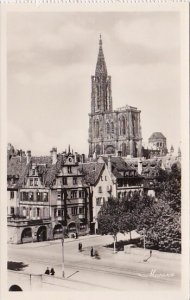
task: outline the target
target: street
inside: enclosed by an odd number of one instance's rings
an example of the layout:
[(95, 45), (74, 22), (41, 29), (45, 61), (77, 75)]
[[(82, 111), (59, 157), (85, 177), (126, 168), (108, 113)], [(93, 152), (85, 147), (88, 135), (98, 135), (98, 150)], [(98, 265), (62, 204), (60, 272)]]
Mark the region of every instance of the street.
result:
[[(84, 285), (85, 289), (107, 289), (124, 291), (129, 290), (133, 290), (137, 288), (141, 290), (163, 290), (178, 289), (180, 286), (180, 255), (176, 254), (162, 253), (154, 250), (151, 257), (149, 257), (149, 250), (139, 249), (131, 249), (130, 253), (119, 252), (114, 254), (112, 248), (103, 247), (106, 245), (113, 242), (112, 236), (85, 236), (78, 239), (65, 239), (64, 248), (64, 255), (65, 277), (71, 281), (75, 282), (77, 287)], [(21, 262), (28, 266), (23, 268), (22, 272), (33, 274), (44, 274), (47, 267), (54, 268), (56, 277), (61, 277), (62, 257), (62, 251), (61, 240), (55, 240), (38, 243), (31, 243), (19, 245), (8, 245), (8, 261), (17, 262)], [(100, 253), (100, 260), (90, 256), (91, 247)], [(79, 253), (78, 248), (79, 241), (83, 246), (83, 251)]]

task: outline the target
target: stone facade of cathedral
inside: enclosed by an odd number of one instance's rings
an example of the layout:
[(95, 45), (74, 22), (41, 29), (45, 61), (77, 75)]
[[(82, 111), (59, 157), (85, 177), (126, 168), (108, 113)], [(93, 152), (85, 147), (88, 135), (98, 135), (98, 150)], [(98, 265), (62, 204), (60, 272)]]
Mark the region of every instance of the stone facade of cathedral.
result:
[(100, 35), (99, 46), (99, 50), (95, 73), (95, 76), (90, 77), (92, 81), (91, 102), (91, 112), (89, 115), (89, 157), (108, 154), (116, 155), (120, 154), (123, 156), (131, 155), (133, 157), (140, 157), (142, 149), (142, 142), (140, 118), (140, 113), (141, 111), (134, 107), (128, 106), (114, 110), (113, 111), (112, 102), (111, 76), (108, 76), (102, 45), (102, 40)]

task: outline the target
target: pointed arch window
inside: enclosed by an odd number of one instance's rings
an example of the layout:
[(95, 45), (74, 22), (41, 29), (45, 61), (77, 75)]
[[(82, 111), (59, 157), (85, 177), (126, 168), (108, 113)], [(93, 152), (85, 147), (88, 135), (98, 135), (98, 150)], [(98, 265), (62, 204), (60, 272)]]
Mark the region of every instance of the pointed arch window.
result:
[(122, 135), (122, 119), (120, 119), (119, 122), (119, 134)]
[(107, 134), (111, 133), (110, 132), (110, 126), (108, 122), (107, 124)]
[(111, 122), (111, 132), (114, 133), (114, 124), (115, 123)]
[(97, 139), (99, 136), (99, 122), (97, 119), (95, 129), (95, 135)]
[(101, 106), (100, 108), (100, 88), (97, 84), (96, 91), (97, 89), (97, 110), (100, 110)]
[(126, 121), (124, 116), (122, 116), (120, 120), (120, 135), (125, 135), (126, 133)]
[(122, 118), (122, 134), (125, 135), (126, 133), (126, 123), (124, 115)]

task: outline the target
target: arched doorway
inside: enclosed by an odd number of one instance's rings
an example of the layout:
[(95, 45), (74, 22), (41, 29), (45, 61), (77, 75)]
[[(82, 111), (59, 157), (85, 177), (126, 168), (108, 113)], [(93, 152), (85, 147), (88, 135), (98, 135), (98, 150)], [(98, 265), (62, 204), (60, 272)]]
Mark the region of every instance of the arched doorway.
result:
[(32, 240), (32, 229), (30, 227), (26, 227), (28, 228), (23, 229), (21, 236), (21, 243), (25, 243), (33, 241)]
[(56, 224), (53, 230), (53, 238), (56, 239), (64, 237), (63, 236), (63, 229), (61, 224)]
[(40, 226), (37, 232), (37, 240), (38, 242), (42, 241), (46, 241), (47, 239), (47, 230), (46, 226)]
[(74, 222), (70, 222), (72, 223), (68, 224), (68, 231), (71, 232), (75, 232), (76, 230), (76, 223)]
[(68, 236), (71, 237), (75, 237), (75, 233), (77, 232), (76, 223), (75, 222), (71, 222), (70, 225), (69, 223), (67, 229), (68, 227)]
[(9, 289), (9, 291), (23, 291), (20, 286), (16, 285), (12, 285)]

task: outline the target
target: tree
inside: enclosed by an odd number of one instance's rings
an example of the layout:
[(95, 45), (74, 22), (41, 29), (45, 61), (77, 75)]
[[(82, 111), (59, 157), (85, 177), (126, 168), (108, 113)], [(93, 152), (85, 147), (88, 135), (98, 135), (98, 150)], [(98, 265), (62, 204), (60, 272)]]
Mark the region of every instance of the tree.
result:
[(111, 198), (108, 202), (104, 203), (98, 215), (98, 221), (99, 231), (103, 234), (110, 234), (113, 236), (114, 242), (114, 254), (115, 252), (115, 244), (117, 240), (117, 234), (123, 230), (123, 223), (122, 225), (123, 219), (123, 205), (121, 205), (121, 203), (119, 199)]
[(159, 173), (164, 175), (163, 180), (159, 177), (157, 194), (156, 198), (143, 193), (135, 192), (122, 199), (112, 199), (103, 205), (98, 216), (98, 221), (100, 232), (104, 234), (112, 234), (114, 238), (114, 252), (115, 250), (115, 244), (118, 232), (126, 233), (136, 229), (138, 233), (145, 232), (148, 243), (148, 247), (164, 251), (179, 252), (181, 251), (181, 178), (181, 171), (177, 164), (174, 164), (170, 172), (166, 171)]
[(181, 227), (180, 223), (181, 215), (181, 173), (179, 168), (177, 165), (173, 165), (170, 172), (165, 173), (165, 180), (158, 183), (157, 199), (152, 197), (144, 196), (140, 197), (134, 210), (134, 215), (138, 216), (137, 221), (137, 231), (140, 232), (144, 229), (146, 232), (147, 239), (151, 247), (156, 248), (163, 251), (180, 252), (181, 250)]

